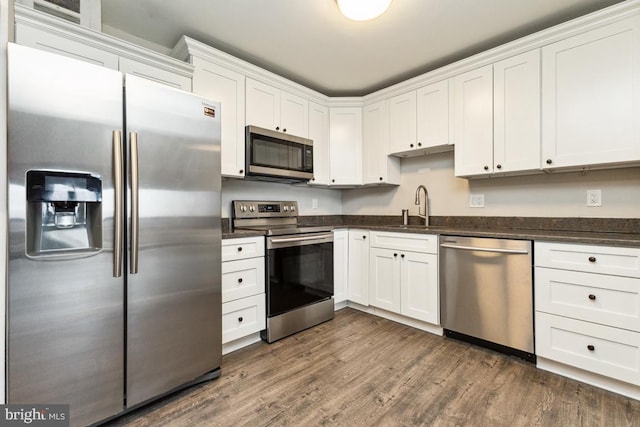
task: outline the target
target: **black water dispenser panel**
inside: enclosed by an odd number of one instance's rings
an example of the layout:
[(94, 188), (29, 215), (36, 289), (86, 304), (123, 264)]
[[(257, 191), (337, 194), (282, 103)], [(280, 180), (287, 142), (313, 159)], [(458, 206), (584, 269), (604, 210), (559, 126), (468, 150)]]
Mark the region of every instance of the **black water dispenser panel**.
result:
[(102, 202), (102, 182), (100, 178), (91, 174), (81, 173), (37, 170), (27, 171), (27, 200), (31, 202)]

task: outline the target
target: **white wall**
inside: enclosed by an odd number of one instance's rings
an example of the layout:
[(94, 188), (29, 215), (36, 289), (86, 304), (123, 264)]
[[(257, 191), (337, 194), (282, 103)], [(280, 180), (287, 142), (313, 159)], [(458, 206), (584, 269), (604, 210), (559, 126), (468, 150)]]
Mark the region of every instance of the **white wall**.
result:
[[(345, 190), (343, 194), (343, 215), (400, 215), (402, 209), (410, 209), (410, 215), (417, 215), (417, 208), (414, 204), (416, 187), (421, 184), (425, 185), (429, 192), (431, 207), (430, 214), (441, 216), (507, 216), (640, 218), (640, 167), (587, 172), (584, 176), (579, 172), (569, 172), (512, 177), (470, 180), (454, 177), (453, 151), (429, 156), (401, 159), (401, 186), (391, 188), (381, 187)], [(586, 207), (586, 189), (602, 189), (603, 207)], [(485, 208), (469, 208), (469, 193), (485, 194)]]
[[(342, 215), (342, 195), (340, 190), (285, 184), (267, 182), (231, 179), (224, 179), (222, 183), (222, 218), (231, 217), (231, 200), (249, 200), (298, 201), (299, 214), (303, 216), (318, 215)], [(316, 198), (318, 207), (314, 209), (311, 205)]]

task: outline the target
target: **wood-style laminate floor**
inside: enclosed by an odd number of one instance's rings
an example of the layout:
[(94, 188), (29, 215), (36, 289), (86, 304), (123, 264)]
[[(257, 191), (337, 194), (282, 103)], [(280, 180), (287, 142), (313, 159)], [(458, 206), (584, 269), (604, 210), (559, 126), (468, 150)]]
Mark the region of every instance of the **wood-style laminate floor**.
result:
[(476, 346), (434, 335), (346, 307), (337, 312), (335, 319), (272, 344), (258, 343), (225, 356), (222, 363), (222, 375), (219, 379), (188, 389), (112, 422), (109, 426), (305, 426), (328, 425), (351, 426), (622, 426), (640, 426), (640, 402), (538, 369), (532, 364)]

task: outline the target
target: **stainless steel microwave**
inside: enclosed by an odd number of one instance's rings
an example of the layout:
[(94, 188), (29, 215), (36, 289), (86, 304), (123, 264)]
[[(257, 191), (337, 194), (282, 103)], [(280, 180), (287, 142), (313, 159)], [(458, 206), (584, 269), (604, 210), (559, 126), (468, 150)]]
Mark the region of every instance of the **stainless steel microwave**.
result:
[(309, 139), (254, 126), (246, 126), (246, 151), (245, 159), (246, 165), (245, 174), (246, 178), (284, 182), (294, 182), (307, 181), (313, 178), (313, 142)]

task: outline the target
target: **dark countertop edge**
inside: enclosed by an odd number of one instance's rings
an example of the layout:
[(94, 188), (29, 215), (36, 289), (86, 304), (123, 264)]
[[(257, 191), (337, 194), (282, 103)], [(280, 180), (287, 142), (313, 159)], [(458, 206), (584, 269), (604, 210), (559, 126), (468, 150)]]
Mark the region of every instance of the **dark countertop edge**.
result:
[[(540, 230), (496, 229), (487, 228), (483, 230), (446, 227), (437, 226), (426, 229), (420, 226), (411, 225), (406, 227), (398, 226), (370, 225), (363, 224), (359, 225), (334, 225), (332, 229), (360, 229), (372, 231), (377, 231), (422, 234), (452, 235), (459, 236), (518, 239), (519, 240), (531, 240), (586, 244), (596, 244), (601, 245), (640, 248), (640, 234), (568, 231)], [(222, 239), (263, 236), (264, 232), (243, 230), (230, 233), (222, 233)]]
[(265, 233), (260, 231), (240, 230), (239, 231), (229, 232), (223, 232), (222, 235), (222, 240), (230, 239), (235, 238), (243, 238), (263, 236), (265, 235)]

